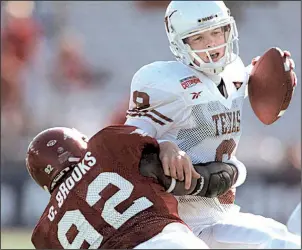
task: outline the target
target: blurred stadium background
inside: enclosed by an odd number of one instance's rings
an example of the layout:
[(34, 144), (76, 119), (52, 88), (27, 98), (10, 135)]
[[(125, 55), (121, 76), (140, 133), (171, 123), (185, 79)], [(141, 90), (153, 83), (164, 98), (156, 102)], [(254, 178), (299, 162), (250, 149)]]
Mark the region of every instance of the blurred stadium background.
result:
[[(25, 169), (24, 158), (28, 143), (37, 132), (52, 126), (61, 126), (74, 127), (90, 136), (106, 125), (124, 121), (124, 113), (127, 108), (132, 75), (143, 65), (158, 60), (168, 60), (172, 59), (164, 29), (163, 17), (168, 1), (126, 1), (72, 2), (34, 1), (14, 2), (1, 1), (1, 173), (1, 248), (27, 249), (32, 247), (30, 240), (30, 233), (47, 203), (48, 195), (37, 187), (31, 180)], [(249, 64), (253, 57), (260, 55), (270, 47), (277, 46), (290, 51), (296, 63), (298, 85), (292, 102), (283, 118), (271, 126), (265, 126), (257, 120), (247, 100), (244, 107), (243, 134), (237, 155), (247, 166), (249, 174), (246, 183), (237, 190), (237, 202), (245, 212), (251, 212), (273, 218), (285, 224), (291, 212), (301, 200), (301, 27), (301, 1), (295, 1), (227, 1), (227, 5), (236, 19), (240, 37), (240, 54), (245, 64)]]

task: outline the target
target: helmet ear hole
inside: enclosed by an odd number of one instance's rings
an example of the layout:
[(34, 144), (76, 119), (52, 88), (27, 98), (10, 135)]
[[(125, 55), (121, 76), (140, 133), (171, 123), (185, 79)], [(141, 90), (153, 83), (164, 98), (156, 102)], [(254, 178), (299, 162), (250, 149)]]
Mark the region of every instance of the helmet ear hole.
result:
[(224, 25), (223, 30), (225, 32), (229, 32), (231, 29), (231, 25), (229, 24), (225, 26)]
[(188, 44), (188, 38), (185, 38), (181, 41), (185, 44)]

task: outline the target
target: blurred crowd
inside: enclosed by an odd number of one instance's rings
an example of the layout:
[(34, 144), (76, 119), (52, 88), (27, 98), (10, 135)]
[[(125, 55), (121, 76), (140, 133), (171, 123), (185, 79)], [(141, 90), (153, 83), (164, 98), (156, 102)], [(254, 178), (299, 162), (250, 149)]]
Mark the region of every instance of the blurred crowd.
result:
[[(75, 127), (90, 136), (103, 127), (110, 124), (124, 123), (130, 90), (131, 76), (142, 66), (155, 60), (172, 60), (164, 32), (163, 17), (168, 1), (91, 2), (45, 1), (40, 2), (28, 1), (1, 1), (1, 159), (2, 177), (1, 217), (4, 225), (31, 225), (39, 215), (45, 203), (39, 207), (32, 202), (47, 200), (47, 196), (32, 186), (24, 167), (24, 157), (29, 142), (37, 133), (51, 126), (60, 126)], [(293, 101), (284, 117), (271, 130), (264, 128), (252, 113), (247, 103), (242, 143), (239, 147), (238, 156), (247, 165), (250, 172), (247, 183), (238, 193), (238, 201), (244, 210), (270, 216), (284, 221), (291, 211), (300, 200), (301, 176), (301, 140), (300, 136), (301, 118), (301, 86), (298, 85)], [(227, 1), (228, 5), (236, 19), (241, 41), (241, 54), (244, 62), (248, 64), (251, 58), (262, 53), (270, 46), (280, 46), (291, 51), (296, 63), (298, 83), (300, 85), (301, 73), (300, 42), (295, 40), (301, 39), (301, 26), (296, 28), (288, 27), (280, 33), (276, 27), (277, 17), (287, 9), (293, 12), (292, 17), (296, 22), (300, 22), (300, 2), (265, 2), (249, 1), (245, 2)], [(288, 208), (283, 215), (272, 213), (279, 210), (273, 206), (274, 202), (280, 207), (280, 197), (287, 200)], [(266, 22), (264, 29), (257, 34), (254, 22), (255, 15), (259, 15)], [(256, 190), (254, 198), (268, 203), (262, 205), (252, 205), (250, 195), (251, 189)], [(25, 194), (28, 198), (22, 212), (9, 215), (13, 211), (19, 211)], [(269, 187), (265, 197), (262, 187)], [(264, 5), (268, 8), (265, 13), (261, 12)], [(288, 43), (280, 37), (289, 37)], [(254, 51), (249, 50), (252, 43)], [(249, 52), (257, 53), (250, 56)], [(278, 38), (268, 38), (273, 35)], [(271, 196), (271, 202), (266, 199)]]
[[(36, 2), (30, 1), (9, 1), (2, 7), (1, 34), (1, 120), (1, 137), (4, 144), (5, 156), (13, 152), (15, 158), (22, 159), (15, 152), (19, 152), (24, 140), (25, 145), (31, 137), (47, 127), (66, 123), (70, 117), (69, 113), (80, 103), (81, 95), (85, 97), (97, 87), (101, 87), (111, 74), (106, 70), (93, 68), (83, 50), (83, 45), (78, 35), (67, 30), (52, 32), (51, 29), (56, 29), (54, 20), (43, 20), (39, 15)], [(51, 58), (46, 58), (43, 52), (43, 41), (51, 50)], [(56, 14), (51, 17), (56, 19)]]

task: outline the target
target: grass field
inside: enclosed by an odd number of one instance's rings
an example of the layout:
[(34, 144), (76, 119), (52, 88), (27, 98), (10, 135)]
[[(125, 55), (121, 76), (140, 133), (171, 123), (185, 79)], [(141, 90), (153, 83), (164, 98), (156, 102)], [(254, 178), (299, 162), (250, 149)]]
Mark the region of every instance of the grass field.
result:
[(30, 239), (31, 239), (31, 230), (1, 230), (1, 249), (34, 249)]

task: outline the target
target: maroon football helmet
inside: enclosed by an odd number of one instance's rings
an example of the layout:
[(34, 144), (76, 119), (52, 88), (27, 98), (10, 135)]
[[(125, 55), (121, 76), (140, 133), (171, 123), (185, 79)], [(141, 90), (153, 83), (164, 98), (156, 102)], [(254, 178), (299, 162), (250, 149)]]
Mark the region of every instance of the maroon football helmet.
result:
[(63, 127), (55, 127), (43, 131), (34, 138), (29, 145), (26, 157), (26, 167), (34, 181), (44, 189), (51, 193), (57, 182), (72, 168), (74, 164), (79, 162), (84, 155), (87, 147), (87, 137), (82, 134), (77, 130)]

